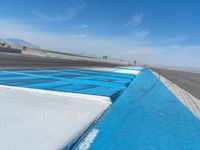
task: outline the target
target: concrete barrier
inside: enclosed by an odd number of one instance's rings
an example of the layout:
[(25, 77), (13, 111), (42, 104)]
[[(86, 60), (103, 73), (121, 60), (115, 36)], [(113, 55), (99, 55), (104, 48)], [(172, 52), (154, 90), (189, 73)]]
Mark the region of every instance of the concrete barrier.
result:
[(21, 49), (17, 49), (7, 48), (0, 47), (0, 52), (4, 52), (15, 53), (22, 53), (22, 50)]

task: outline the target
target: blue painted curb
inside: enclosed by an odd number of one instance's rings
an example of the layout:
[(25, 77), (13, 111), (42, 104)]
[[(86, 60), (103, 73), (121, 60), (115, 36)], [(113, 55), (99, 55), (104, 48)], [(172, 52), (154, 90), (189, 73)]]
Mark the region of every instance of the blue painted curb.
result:
[(77, 150), (82, 148), (94, 150), (134, 150), (132, 149), (141, 150), (155, 150), (159, 149), (166, 150), (199, 150), (200, 146), (200, 121), (179, 101), (157, 77), (153, 75), (151, 71), (146, 68), (131, 84), (123, 94), (118, 99), (107, 112), (101, 120), (94, 126), (93, 130), (98, 131), (95, 135), (91, 136), (90, 132), (76, 147)]

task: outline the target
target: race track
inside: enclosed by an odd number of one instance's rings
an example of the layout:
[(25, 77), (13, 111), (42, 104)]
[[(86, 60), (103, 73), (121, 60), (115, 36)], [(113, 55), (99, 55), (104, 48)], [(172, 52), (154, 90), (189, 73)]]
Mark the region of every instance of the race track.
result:
[(200, 99), (200, 73), (185, 72), (181, 71), (169, 70), (161, 69), (157, 69), (153, 68), (152, 70), (158, 73), (174, 83), (183, 89), (187, 91), (191, 94), (199, 99)]
[(79, 60), (62, 59), (46, 57), (33, 56), (29, 55), (19, 54), (13, 53), (9, 53), (1, 52), (0, 55), (0, 67), (3, 68), (10, 68), (20, 67), (18, 68), (27, 67), (40, 67), (38, 68), (45, 67), (60, 67), (79, 66), (109, 66), (109, 67), (113, 66), (117, 66), (117, 64), (102, 62), (98, 62), (100, 61), (95, 62)]

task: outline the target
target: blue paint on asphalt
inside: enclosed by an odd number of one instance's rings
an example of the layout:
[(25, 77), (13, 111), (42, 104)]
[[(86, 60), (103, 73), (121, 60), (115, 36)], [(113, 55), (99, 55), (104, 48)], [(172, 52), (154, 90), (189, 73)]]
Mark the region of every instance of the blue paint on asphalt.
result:
[(127, 89), (117, 100), (98, 123), (92, 128), (98, 131), (97, 135), (87, 136), (84, 138), (76, 148), (78, 149), (82, 146), (87, 148), (85, 149), (104, 150), (155, 150), (159, 149), (166, 150), (176, 150), (200, 150), (200, 121), (177, 99), (167, 88), (164, 84), (147, 69), (142, 71), (142, 72)]
[(70, 92), (88, 94), (107, 96), (113, 98), (127, 88), (128, 85), (134, 80), (136, 76), (132, 74), (120, 73), (105, 71), (98, 71), (86, 69), (74, 68), (55, 68), (51, 69), (0, 69), (0, 84), (7, 85), (24, 87), (33, 88), (39, 89), (50, 90), (65, 92)]

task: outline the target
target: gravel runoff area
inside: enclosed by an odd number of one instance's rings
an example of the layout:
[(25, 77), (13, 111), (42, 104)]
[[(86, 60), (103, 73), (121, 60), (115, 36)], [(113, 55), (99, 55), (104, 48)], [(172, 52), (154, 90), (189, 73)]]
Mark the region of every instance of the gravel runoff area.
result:
[(27, 67), (55, 67), (80, 66), (91, 66), (89, 67), (96, 66), (106, 66), (110, 67), (115, 66), (120, 66), (123, 64), (111, 63), (104, 62), (96, 61), (98, 62), (82, 60), (63, 59), (44, 57), (34, 56), (21, 54), (11, 53), (0, 52), (0, 67), (3, 68), (13, 68), (17, 67), (22, 68), (22, 67), (26, 68)]
[(181, 88), (188, 92), (197, 98), (200, 99), (200, 73), (185, 72), (181, 71), (169, 70), (161, 69), (151, 68), (151, 69), (164, 77), (177, 85)]

